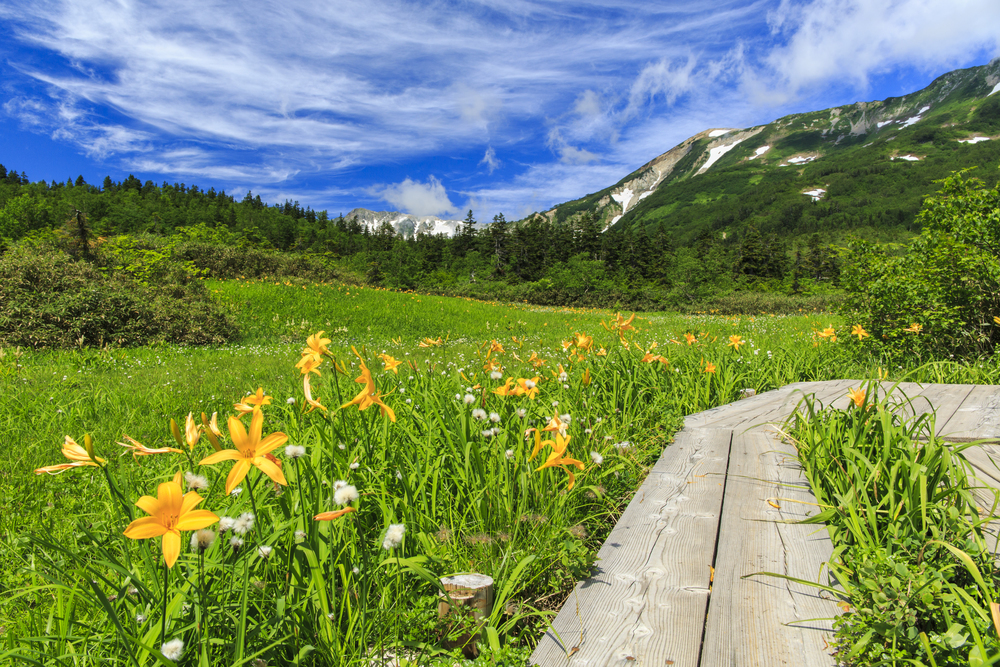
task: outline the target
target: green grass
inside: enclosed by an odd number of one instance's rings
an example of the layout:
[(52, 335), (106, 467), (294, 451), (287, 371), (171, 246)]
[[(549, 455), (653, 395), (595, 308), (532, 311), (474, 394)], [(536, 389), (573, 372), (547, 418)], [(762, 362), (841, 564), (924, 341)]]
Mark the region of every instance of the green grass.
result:
[[(995, 382), (996, 362), (923, 364), (917, 369), (882, 357), (848, 336), (849, 324), (831, 316), (637, 315), (623, 341), (600, 325), (616, 320), (608, 311), (553, 309), (396, 293), (353, 286), (232, 281), (208, 283), (214, 294), (240, 320), (242, 343), (214, 348), (173, 347), (20, 353), (7, 349), (1, 361), (0, 428), (10, 444), (0, 454), (0, 654), (48, 664), (166, 664), (157, 651), (165, 639), (183, 638), (188, 646), (180, 664), (229, 665), (260, 658), (271, 664), (343, 664), (366, 661), (391, 645), (426, 664), (464, 624), (437, 620), (437, 576), (474, 569), (496, 578), (498, 603), (484, 633), (484, 649), (497, 659), (529, 650), (543, 621), (577, 580), (586, 577), (600, 543), (685, 415), (735, 400), (746, 387), (762, 392), (795, 381), (877, 377), (880, 369), (901, 380)], [(196, 466), (212, 449), (203, 437), (191, 455), (170, 454), (134, 459), (115, 444), (126, 434), (151, 447), (174, 446), (169, 420), (218, 411), (223, 432), (234, 403), (261, 386), (274, 401), (264, 408), (264, 433), (282, 431), (308, 454), (296, 462), (275, 449), (289, 483), (281, 493), (253, 467), (239, 497), (227, 496), (222, 488), (231, 465)], [(159, 538), (139, 542), (121, 537), (132, 503), (180, 470), (207, 474), (211, 485), (201, 506), (226, 517), (256, 510), (256, 525), (236, 552), (221, 538), (201, 557), (184, 549), (163, 595)], [(544, 427), (555, 414), (570, 414), (568, 454), (585, 467), (537, 469), (552, 447), (529, 460), (535, 443), (524, 429)], [(32, 474), (33, 469), (63, 461), (59, 449), (66, 434), (81, 442), (88, 432), (125, 502), (113, 496), (102, 470), (89, 466), (54, 476)], [(295, 366), (307, 336), (320, 330), (333, 340), (312, 392), (330, 411), (304, 414), (302, 378)], [(358, 393), (359, 360), (350, 347), (360, 352), (398, 421), (390, 422), (375, 409), (336, 408)], [(540, 377), (536, 399), (496, 396), (486, 363), (501, 364), (503, 379)], [(357, 511), (332, 523), (312, 521), (313, 514), (334, 509), (332, 486), (339, 479), (358, 487)], [(594, 336), (595, 346), (582, 359), (569, 358), (563, 344), (579, 332)], [(393, 552), (380, 548), (387, 525), (406, 524), (406, 538)], [(398, 376), (382, 370), (381, 352), (402, 360)], [(480, 407), (499, 421), (476, 421), (471, 410)], [(273, 546), (271, 559), (260, 558), (253, 546)], [(441, 337), (442, 346), (419, 347), (420, 340)], [(816, 335), (832, 325), (839, 341)], [(538, 370), (528, 362), (533, 354), (547, 361)], [(647, 352), (669, 362), (642, 362)], [(505, 348), (487, 355), (492, 340)], [(740, 335), (740, 349), (726, 344)]]

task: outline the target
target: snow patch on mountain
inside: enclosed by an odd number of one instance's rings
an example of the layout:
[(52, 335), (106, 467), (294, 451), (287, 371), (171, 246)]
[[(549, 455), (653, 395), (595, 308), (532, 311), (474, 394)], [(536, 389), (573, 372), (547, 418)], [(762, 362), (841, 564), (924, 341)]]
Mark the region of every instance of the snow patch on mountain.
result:
[(921, 159), (917, 156), (911, 155), (904, 155), (900, 156), (894, 156), (889, 159), (894, 160), (914, 161), (918, 161)]
[(742, 139), (738, 139), (731, 144), (718, 146), (710, 149), (709, 152), (709, 158), (702, 167), (698, 170), (698, 174), (704, 173), (706, 171), (717, 161), (724, 155), (744, 140)]
[(826, 194), (826, 190), (821, 188), (816, 188), (816, 189), (808, 191), (803, 192), (803, 194), (811, 197), (812, 201), (818, 201)]
[(731, 129), (714, 129), (716, 130), (711, 130), (708, 134), (709, 137), (713, 138), (721, 136), (729, 133), (735, 130)]
[(634, 193), (627, 185), (620, 193), (614, 194), (611, 195), (612, 199), (622, 205), (622, 214), (626, 213), (633, 197)]
[(770, 149), (770, 145), (766, 145), (757, 148), (753, 156), (749, 157), (748, 160), (753, 160), (763, 155)]
[[(969, 139), (958, 140), (960, 143), (975, 144), (985, 141), (989, 141), (991, 137), (977, 136)], [(1000, 84), (997, 85), (1000, 86)]]
[(997, 83), (989, 94), (988, 96), (990, 96), (1000, 91), (1000, 83)]
[(395, 233), (408, 238), (420, 234), (432, 235), (443, 234), (447, 236), (454, 236), (462, 223), (462, 220), (448, 220), (439, 218), (435, 216), (415, 216), (395, 211), (382, 211), (378, 212), (362, 208), (356, 208), (343, 217), (349, 222), (355, 220), (364, 227), (375, 233), (386, 222), (394, 229)]

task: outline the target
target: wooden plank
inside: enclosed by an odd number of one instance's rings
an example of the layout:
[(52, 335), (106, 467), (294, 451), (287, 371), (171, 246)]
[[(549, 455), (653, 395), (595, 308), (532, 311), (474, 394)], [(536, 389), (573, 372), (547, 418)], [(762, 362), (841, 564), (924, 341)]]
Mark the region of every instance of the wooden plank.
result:
[(531, 657), (532, 664), (553, 666), (626, 664), (626, 657), (636, 658), (635, 665), (696, 664), (702, 636), (722, 498), (724, 473), (730, 446), (731, 432), (714, 430), (684, 430), (670, 445), (631, 501), (598, 554), (597, 574), (577, 585)]
[[(836, 664), (827, 643), (833, 638), (831, 619), (838, 613), (836, 603), (829, 594), (776, 577), (758, 576), (742, 579), (744, 575), (767, 571), (816, 582), (820, 576), (822, 564), (830, 559), (833, 547), (824, 526), (787, 524), (780, 521), (797, 521), (818, 510), (802, 502), (816, 502), (793, 458), (793, 449), (757, 428), (743, 433), (734, 433), (721, 520), (714, 583), (710, 597), (701, 666), (769, 667), (773, 666), (830, 667)], [(768, 500), (781, 506), (773, 507)]]
[(946, 438), (953, 438), (965, 440), (971, 440), (1000, 437), (1000, 387), (991, 385), (977, 385), (968, 394), (962, 404), (950, 419), (939, 427), (938, 433)]
[(809, 383), (803, 383), (794, 390), (788, 393), (780, 404), (774, 405), (754, 414), (746, 413), (708, 424), (713, 428), (731, 428), (737, 433), (743, 430), (771, 423), (780, 423), (786, 420), (806, 396), (812, 395), (816, 401), (824, 404), (846, 392), (848, 387), (858, 382), (853, 380), (838, 380), (832, 381)]
[(808, 383), (797, 383), (793, 385), (787, 385), (781, 388), (758, 394), (754, 396), (690, 415), (685, 418), (685, 428), (703, 428), (713, 422), (717, 422), (735, 415), (751, 412), (758, 412), (765, 406), (776, 400), (781, 401), (783, 397), (795, 390), (798, 385), (803, 385)]

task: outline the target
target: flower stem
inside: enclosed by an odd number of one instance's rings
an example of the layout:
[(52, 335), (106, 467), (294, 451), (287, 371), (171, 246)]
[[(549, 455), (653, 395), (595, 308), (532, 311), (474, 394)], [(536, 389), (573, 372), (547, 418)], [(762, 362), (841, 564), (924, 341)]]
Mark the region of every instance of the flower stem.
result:
[(167, 610), (168, 587), (169, 581), (169, 568), (164, 561), (164, 579), (162, 595), (163, 595), (162, 613), (161, 620), (161, 642), (167, 641), (165, 633), (166, 628)]
[(255, 521), (260, 521), (260, 516), (258, 512), (253, 491), (254, 483), (248, 480), (247, 486), (248, 492), (250, 498), (254, 516)]

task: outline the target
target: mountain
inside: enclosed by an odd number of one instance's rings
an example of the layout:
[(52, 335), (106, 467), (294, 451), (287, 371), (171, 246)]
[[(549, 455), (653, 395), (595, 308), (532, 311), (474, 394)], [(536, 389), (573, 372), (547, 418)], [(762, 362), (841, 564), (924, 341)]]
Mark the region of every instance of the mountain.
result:
[(585, 216), (594, 216), (603, 229), (663, 228), (681, 245), (707, 232), (719, 232), (723, 239), (751, 223), (761, 231), (784, 235), (851, 232), (884, 237), (886, 233), (913, 232), (922, 197), (936, 190), (934, 181), (957, 169), (978, 166), (977, 177), (996, 182), (1000, 150), (1000, 58), (987, 65), (954, 71), (939, 77), (921, 91), (898, 97), (785, 116), (769, 124), (743, 129), (719, 128), (702, 131), (662, 154), (608, 188), (537, 214), (554, 222), (575, 225)]
[(406, 237), (412, 237), (418, 234), (444, 234), (448, 236), (454, 236), (456, 231), (462, 223), (462, 220), (448, 220), (439, 218), (435, 216), (415, 216), (403, 213), (391, 211), (382, 211), (378, 212), (362, 208), (355, 208), (343, 217), (349, 222), (355, 220), (363, 226), (374, 232), (384, 224), (388, 223), (396, 233)]

